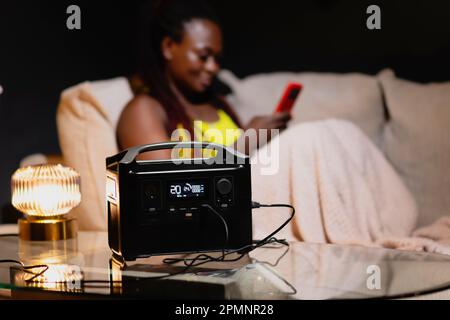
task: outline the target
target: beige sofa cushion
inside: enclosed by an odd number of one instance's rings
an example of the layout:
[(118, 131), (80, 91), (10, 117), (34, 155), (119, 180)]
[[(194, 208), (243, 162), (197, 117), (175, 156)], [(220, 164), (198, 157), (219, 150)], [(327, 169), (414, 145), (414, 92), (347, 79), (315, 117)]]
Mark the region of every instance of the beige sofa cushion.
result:
[(292, 73), (284, 72), (254, 75), (243, 79), (239, 79), (229, 71), (224, 70), (218, 76), (233, 89), (234, 94), (230, 97), (230, 102), (236, 107), (236, 111), (245, 124), (252, 116), (272, 113), (280, 98), (288, 81), (299, 81), (305, 86), (295, 105), (293, 113), (293, 122), (302, 122), (320, 120), (327, 118), (340, 118), (352, 121), (357, 125), (379, 146), (384, 120), (383, 100), (378, 81), (375, 77), (358, 73), (342, 74), (320, 73)]
[(385, 95), (387, 105), (391, 119), (385, 127), (383, 141), (383, 148), (387, 157), (394, 166), (416, 198), (420, 213), (418, 226), (428, 225), (441, 216), (450, 214), (450, 175), (448, 171), (450, 166), (450, 82), (444, 83), (419, 84), (396, 78), (392, 72), (384, 72), (379, 76)]
[(65, 164), (72, 167), (80, 173), (81, 181), (82, 200), (80, 205), (72, 213), (77, 217), (80, 229), (87, 230), (107, 230), (107, 217), (105, 207), (105, 158), (118, 152), (115, 133), (118, 119), (123, 108), (133, 96), (126, 78), (117, 78), (112, 80), (92, 82), (86, 82), (66, 90), (62, 93), (57, 113), (57, 126), (60, 144)]

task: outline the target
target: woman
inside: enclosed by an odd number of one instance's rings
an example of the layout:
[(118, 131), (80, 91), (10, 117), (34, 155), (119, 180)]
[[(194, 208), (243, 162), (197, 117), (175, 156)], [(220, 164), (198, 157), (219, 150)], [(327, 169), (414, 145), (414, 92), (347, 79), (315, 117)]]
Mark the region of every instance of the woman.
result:
[[(247, 125), (242, 125), (234, 111), (227, 103), (213, 88), (213, 83), (220, 69), (220, 60), (223, 48), (221, 28), (215, 15), (204, 1), (166, 0), (154, 3), (150, 11), (150, 23), (145, 26), (144, 39), (139, 77), (145, 87), (129, 103), (124, 110), (118, 123), (117, 134), (120, 148), (124, 149), (134, 146), (171, 140), (172, 132), (177, 129), (185, 129), (190, 135), (191, 140), (199, 138), (197, 132), (202, 132), (204, 141), (223, 143), (230, 146), (238, 146), (239, 132), (230, 139), (219, 141), (208, 136), (203, 129), (196, 130), (199, 123), (204, 128), (213, 128), (223, 133), (223, 137), (227, 136), (226, 130), (243, 129), (285, 129), (290, 118), (289, 114), (283, 113), (253, 118)], [(171, 154), (169, 149), (145, 154), (140, 159), (169, 159)], [(247, 146), (243, 152), (249, 153), (253, 151)]]

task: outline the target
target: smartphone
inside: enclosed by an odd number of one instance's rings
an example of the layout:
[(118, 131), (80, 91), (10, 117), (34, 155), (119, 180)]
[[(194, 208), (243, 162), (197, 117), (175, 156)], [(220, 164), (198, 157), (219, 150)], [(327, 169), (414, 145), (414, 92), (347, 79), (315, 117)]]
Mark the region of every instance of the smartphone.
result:
[(275, 113), (280, 112), (291, 112), (295, 102), (299, 95), (303, 87), (302, 83), (292, 82), (288, 83), (279, 103), (278, 104), (275, 110)]

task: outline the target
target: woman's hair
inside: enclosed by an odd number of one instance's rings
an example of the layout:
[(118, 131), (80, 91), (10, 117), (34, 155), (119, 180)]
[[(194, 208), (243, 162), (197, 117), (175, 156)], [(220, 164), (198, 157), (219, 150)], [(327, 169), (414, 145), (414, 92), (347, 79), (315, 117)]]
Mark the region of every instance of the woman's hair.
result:
[[(145, 86), (148, 90), (148, 94), (158, 100), (169, 116), (169, 121), (167, 129), (170, 133), (181, 123), (184, 129), (189, 130), (192, 136), (193, 132), (192, 124), (185, 110), (170, 88), (165, 73), (165, 66), (166, 62), (163, 56), (161, 45), (164, 38), (168, 37), (177, 42), (182, 41), (184, 30), (184, 24), (194, 19), (206, 19), (219, 24), (218, 18), (204, 0), (153, 0), (148, 3), (143, 11), (145, 15), (142, 20), (141, 49), (139, 53), (139, 69), (138, 74)], [(211, 98), (215, 107), (224, 109), (237, 124), (240, 125), (239, 121), (236, 115), (227, 103), (217, 94), (212, 94)]]

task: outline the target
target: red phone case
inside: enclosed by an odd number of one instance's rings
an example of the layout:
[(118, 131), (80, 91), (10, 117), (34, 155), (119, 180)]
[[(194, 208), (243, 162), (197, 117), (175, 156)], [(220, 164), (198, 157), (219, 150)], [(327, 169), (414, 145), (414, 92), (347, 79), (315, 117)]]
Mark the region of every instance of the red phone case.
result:
[(293, 82), (288, 84), (282, 97), (280, 101), (275, 110), (275, 112), (291, 112), (291, 111), (296, 100), (303, 87), (301, 83), (297, 83)]

